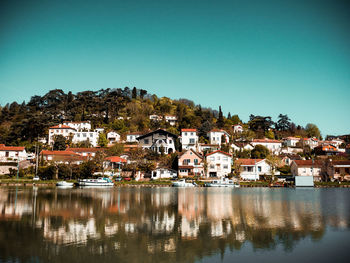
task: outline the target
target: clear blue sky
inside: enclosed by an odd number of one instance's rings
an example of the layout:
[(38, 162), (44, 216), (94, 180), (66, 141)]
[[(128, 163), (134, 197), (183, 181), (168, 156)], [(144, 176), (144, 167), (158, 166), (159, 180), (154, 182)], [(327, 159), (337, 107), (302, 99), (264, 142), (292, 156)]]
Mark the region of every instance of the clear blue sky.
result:
[(350, 1), (324, 0), (267, 0), (232, 0), (228, 1), (212, 0), (137, 0), (133, 1), (105, 0), (2, 0), (0, 6), (0, 104), (4, 106), (7, 102), (28, 100), (33, 95), (42, 95), (51, 89), (61, 89), (74, 92), (107, 88), (138, 87), (158, 95), (174, 98), (188, 98), (203, 106), (217, 108), (221, 105), (225, 113), (238, 114), (245, 122), (251, 113), (257, 115), (271, 115), (275, 121), (279, 113), (288, 114), (294, 122), (303, 126), (309, 123), (317, 123), (323, 135), (350, 133)]

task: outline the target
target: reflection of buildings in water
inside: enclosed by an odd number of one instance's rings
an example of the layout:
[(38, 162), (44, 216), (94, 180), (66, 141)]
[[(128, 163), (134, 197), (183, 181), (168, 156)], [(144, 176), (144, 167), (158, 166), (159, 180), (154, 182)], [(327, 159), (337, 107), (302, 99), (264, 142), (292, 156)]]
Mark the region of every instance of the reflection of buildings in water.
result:
[(200, 220), (194, 220), (194, 219), (190, 221), (186, 218), (188, 217), (182, 217), (181, 220), (180, 229), (181, 237), (185, 239), (194, 239), (198, 236), (199, 230)]
[(179, 188), (178, 191), (177, 206), (178, 204), (178, 212), (181, 216), (185, 217), (189, 220), (197, 219), (197, 221), (200, 217), (204, 216), (205, 206), (205, 196), (202, 191), (197, 191), (194, 189)]
[(43, 226), (43, 232), (44, 238), (48, 239), (57, 244), (81, 244), (85, 243), (90, 239), (96, 239), (100, 237), (100, 234), (97, 232), (95, 219), (93, 218), (88, 219), (87, 223), (77, 222), (74, 220), (69, 221), (66, 226), (64, 225), (57, 227), (52, 226), (50, 218), (45, 218), (37, 225)]
[(232, 189), (208, 189), (207, 194), (207, 215), (208, 219), (215, 221), (229, 218), (233, 216), (233, 207), (232, 200), (233, 196), (232, 193)]
[(151, 196), (151, 202), (152, 206), (157, 207), (165, 206), (169, 206), (173, 201), (176, 201), (175, 198), (174, 192), (173, 191), (169, 191), (169, 189), (163, 188), (157, 188), (153, 190)]

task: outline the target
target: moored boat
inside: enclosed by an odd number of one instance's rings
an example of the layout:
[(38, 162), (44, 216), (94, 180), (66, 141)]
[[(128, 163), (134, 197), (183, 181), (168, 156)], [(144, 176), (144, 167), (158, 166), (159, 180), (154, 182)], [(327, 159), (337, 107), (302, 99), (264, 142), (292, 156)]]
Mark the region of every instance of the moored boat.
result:
[(73, 187), (74, 185), (74, 183), (64, 181), (60, 181), (56, 183), (56, 186), (61, 187)]
[(193, 187), (198, 186), (194, 183), (186, 182), (186, 180), (184, 179), (180, 179), (180, 180), (173, 182), (172, 185), (174, 187)]
[(232, 180), (227, 178), (222, 178), (218, 180), (214, 180), (210, 182), (205, 183), (205, 186), (208, 187), (227, 187), (236, 188), (240, 187), (240, 185)]
[(114, 186), (114, 185), (113, 181), (108, 178), (107, 178), (99, 177), (101, 178), (93, 179), (79, 179), (78, 182), (79, 186)]

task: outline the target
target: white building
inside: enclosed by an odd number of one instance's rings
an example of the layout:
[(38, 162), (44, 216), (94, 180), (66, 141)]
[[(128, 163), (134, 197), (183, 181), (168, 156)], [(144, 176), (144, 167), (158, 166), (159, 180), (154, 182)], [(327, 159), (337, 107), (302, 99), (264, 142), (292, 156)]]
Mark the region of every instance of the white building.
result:
[(172, 169), (166, 168), (157, 168), (153, 171), (152, 172), (151, 179), (155, 179), (172, 178), (177, 177), (177, 171), (176, 171)]
[(265, 139), (254, 139), (251, 143), (251, 145), (255, 147), (257, 145), (262, 145), (266, 147), (270, 152), (274, 154), (278, 154), (281, 151), (282, 145), (281, 141), (277, 140)]
[(284, 144), (288, 147), (296, 147), (299, 142), (300, 142), (300, 138), (294, 137), (288, 137), (284, 139)]
[(49, 128), (49, 138), (48, 142), (51, 146), (54, 142), (54, 137), (60, 135), (64, 136), (66, 138), (73, 137), (75, 132), (76, 132), (76, 129), (70, 126), (66, 125), (58, 124), (60, 125), (53, 126)]
[(224, 177), (231, 173), (231, 168), (232, 158), (231, 154), (219, 150), (213, 152), (206, 155), (207, 165), (207, 177), (217, 177), (219, 178)]
[(320, 181), (321, 179), (321, 174), (322, 166), (323, 162), (320, 160), (293, 160), (291, 164), (291, 172), (293, 176), (313, 176), (315, 182), (316, 181)]
[(239, 124), (236, 124), (232, 126), (234, 134), (235, 133), (239, 133), (243, 132), (243, 126)]
[(163, 120), (163, 117), (159, 115), (150, 115), (149, 118), (150, 120), (159, 121)]
[[(49, 139), (48, 143), (52, 145), (54, 142), (54, 137), (58, 135), (62, 135), (64, 137), (68, 139), (70, 137), (72, 138), (72, 142), (75, 143), (86, 141), (88, 140), (93, 147), (96, 147), (98, 143), (99, 133), (103, 132), (104, 128), (99, 128), (94, 130), (88, 129), (90, 127), (91, 129), (91, 125), (90, 122), (65, 122), (64, 124), (60, 124), (49, 128)], [(77, 128), (74, 127), (79, 127)]]
[(0, 144), (0, 161), (5, 161), (3, 162), (10, 161), (15, 161), (20, 160), (18, 161), (26, 160), (27, 158), (27, 153), (25, 149), (25, 147), (9, 146), (5, 146), (4, 144)]
[(165, 117), (165, 121), (167, 122), (172, 126), (176, 125), (177, 119), (177, 117), (173, 115), (166, 115)]
[[(216, 144), (221, 145), (223, 143), (229, 143), (229, 135), (226, 131), (218, 129), (214, 129), (207, 133), (208, 138), (209, 136), (210, 144)], [(224, 138), (224, 141), (222, 141), (222, 138)]]
[(137, 139), (135, 139), (139, 137), (144, 134), (141, 132), (132, 132), (134, 133), (130, 133), (126, 135), (126, 142), (137, 142)]
[(313, 149), (319, 145), (319, 142), (317, 138), (302, 138), (301, 141), (302, 146), (308, 146), (312, 149)]
[(197, 131), (196, 129), (182, 129), (181, 132), (181, 138), (182, 150), (187, 150), (191, 149), (196, 150), (198, 142), (198, 138)]
[(91, 130), (91, 125), (90, 121), (83, 121), (79, 122), (64, 122), (63, 125), (69, 126), (77, 130)]
[(178, 136), (176, 135), (161, 129), (158, 129), (158, 130), (145, 134), (137, 138), (138, 141), (140, 146), (144, 149), (150, 149), (158, 153), (161, 153), (163, 148), (164, 153), (167, 154), (173, 153), (176, 151), (175, 146), (175, 142)]
[(246, 143), (234, 142), (236, 143), (232, 143), (231, 146), (232, 150), (235, 151), (251, 150), (255, 148), (251, 145), (252, 144)]
[(120, 136), (117, 132), (113, 131), (111, 131), (107, 133), (107, 138), (111, 144), (112, 143), (119, 142), (120, 140)]
[[(271, 166), (267, 163), (265, 159), (237, 159), (236, 161), (235, 159), (235, 164), (239, 167), (240, 171), (240, 177), (244, 180), (259, 180), (260, 176), (263, 175), (271, 175)], [(278, 175), (281, 174), (277, 171), (275, 171), (274, 175)]]

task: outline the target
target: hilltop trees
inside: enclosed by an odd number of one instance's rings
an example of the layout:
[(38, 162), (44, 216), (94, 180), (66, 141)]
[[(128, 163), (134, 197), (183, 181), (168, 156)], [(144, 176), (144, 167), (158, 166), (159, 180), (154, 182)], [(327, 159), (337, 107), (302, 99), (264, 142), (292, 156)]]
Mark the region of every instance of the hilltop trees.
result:
[(305, 130), (308, 136), (311, 137), (315, 137), (319, 139), (321, 138), (321, 136), (319, 128), (314, 124), (308, 123), (305, 128)]

